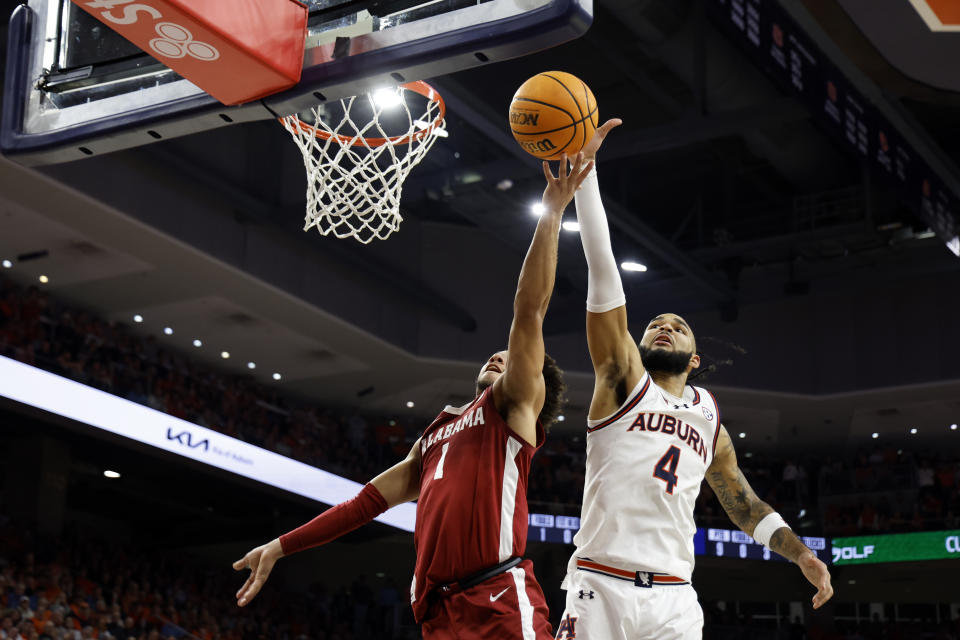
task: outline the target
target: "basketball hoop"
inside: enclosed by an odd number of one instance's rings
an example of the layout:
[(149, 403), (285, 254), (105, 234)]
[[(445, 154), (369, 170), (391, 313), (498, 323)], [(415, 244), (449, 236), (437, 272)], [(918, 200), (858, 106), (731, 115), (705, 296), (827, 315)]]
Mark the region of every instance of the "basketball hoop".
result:
[[(313, 120), (314, 124), (305, 123), (298, 114), (279, 119), (302, 151), (307, 175), (307, 203), (304, 231), (314, 226), (323, 235), (333, 234), (337, 238), (353, 237), (364, 245), (376, 238), (384, 239), (397, 230), (402, 219), (399, 208), (402, 185), (409, 172), (424, 156), (439, 136), (445, 136), (445, 105), (440, 95), (425, 82), (419, 81), (400, 85), (392, 96), (399, 99), (388, 104), (369, 93), (364, 100), (356, 97), (319, 105), (301, 116)], [(427, 103), (421, 112), (408, 104), (407, 96), (419, 100), (418, 95)]]

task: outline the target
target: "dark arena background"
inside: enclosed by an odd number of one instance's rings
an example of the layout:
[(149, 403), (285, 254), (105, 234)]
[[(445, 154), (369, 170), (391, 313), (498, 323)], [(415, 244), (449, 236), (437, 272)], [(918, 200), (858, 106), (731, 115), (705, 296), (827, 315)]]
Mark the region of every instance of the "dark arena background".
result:
[[(202, 131), (151, 130), (150, 139), (39, 163), (8, 152), (0, 169), (0, 640), (296, 640), (419, 639), (407, 596), (414, 563), (411, 509), (391, 523), (374, 522), (328, 545), (281, 560), (259, 598), (240, 610), (233, 596), (246, 577), (229, 566), (248, 550), (312, 518), (403, 457), (440, 408), (469, 402), (480, 363), (506, 344), (518, 271), (538, 219), (530, 211), (544, 189), (540, 166), (511, 138), (506, 111), (516, 87), (540, 70), (563, 69), (587, 81), (598, 101), (601, 120), (623, 118), (598, 155), (598, 168), (616, 259), (646, 267), (621, 273), (635, 338), (658, 312), (677, 312), (690, 321), (709, 372), (697, 381), (715, 393), (747, 479), (829, 566), (836, 595), (823, 609), (811, 610), (812, 589), (797, 569), (737, 530), (705, 483), (698, 498), (695, 577), (708, 640), (960, 639), (960, 120), (960, 12), (947, 0), (595, 0), (592, 25), (582, 36), (543, 51), (427, 78), (447, 102), (447, 130), (403, 185), (400, 231), (370, 245), (303, 232), (304, 161), (277, 122), (260, 118)], [(531, 466), (529, 550), (556, 629), (565, 601), (560, 587), (579, 522), (585, 467), (585, 422), (594, 382), (583, 329), (587, 271), (577, 232), (561, 230), (557, 282), (545, 326), (547, 350), (566, 372), (569, 403)], [(138, 60), (138, 51), (92, 49), (86, 55)], [(16, 25), (2, 9), (4, 55)], [(82, 74), (58, 78), (71, 90), (86, 91)], [(8, 64), (3, 94), (12, 92), (14, 65)]]

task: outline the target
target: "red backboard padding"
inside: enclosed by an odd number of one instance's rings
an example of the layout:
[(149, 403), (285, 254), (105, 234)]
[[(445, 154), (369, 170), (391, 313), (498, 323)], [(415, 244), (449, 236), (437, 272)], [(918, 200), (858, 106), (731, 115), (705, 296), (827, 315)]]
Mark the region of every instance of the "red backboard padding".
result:
[(299, 82), (303, 61), (307, 16), (307, 7), (294, 0), (71, 0), (77, 5), (221, 102), (228, 105), (243, 103), (281, 91)]

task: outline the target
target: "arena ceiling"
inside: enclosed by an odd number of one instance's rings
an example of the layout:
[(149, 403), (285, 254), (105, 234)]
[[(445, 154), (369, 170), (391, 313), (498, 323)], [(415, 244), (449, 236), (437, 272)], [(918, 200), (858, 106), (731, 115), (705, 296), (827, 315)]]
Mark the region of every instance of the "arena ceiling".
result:
[[(732, 430), (759, 444), (813, 446), (832, 439), (868, 445), (874, 429), (900, 439), (912, 427), (949, 438), (948, 425), (960, 421), (960, 300), (960, 263), (887, 186), (816, 126), (805, 106), (786, 96), (701, 13), (699, 2), (600, 0), (593, 28), (580, 40), (527, 58), (434, 79), (450, 108), (449, 137), (439, 142), (406, 182), (401, 231), (388, 241), (368, 246), (302, 233), (304, 173), (298, 151), (275, 122), (243, 124), (77, 162), (34, 170), (0, 160), (0, 254), (13, 257), (45, 250), (47, 257), (18, 262), (6, 275), (28, 284), (45, 273), (52, 293), (126, 324), (138, 312), (147, 321), (132, 327), (224, 370), (253, 377), (318, 402), (422, 416), (469, 398), (479, 362), (506, 343), (517, 273), (536, 220), (528, 210), (543, 188), (538, 165), (521, 151), (506, 131), (506, 107), (515, 88), (532, 73), (556, 67), (584, 77), (599, 99), (601, 118), (620, 116), (625, 120), (604, 148), (599, 171), (617, 256), (646, 263), (647, 273), (623, 274), (635, 333), (654, 314), (672, 309), (688, 317), (713, 360), (734, 362), (712, 375)], [(960, 145), (959, 95), (912, 80), (886, 60), (839, 0), (809, 0), (793, 8), (809, 21), (808, 35), (860, 70), (957, 179)], [(547, 323), (548, 347), (569, 373), (571, 408), (563, 428), (579, 429), (589, 400), (591, 380), (583, 330), (586, 271), (576, 234), (563, 232), (557, 285)]]

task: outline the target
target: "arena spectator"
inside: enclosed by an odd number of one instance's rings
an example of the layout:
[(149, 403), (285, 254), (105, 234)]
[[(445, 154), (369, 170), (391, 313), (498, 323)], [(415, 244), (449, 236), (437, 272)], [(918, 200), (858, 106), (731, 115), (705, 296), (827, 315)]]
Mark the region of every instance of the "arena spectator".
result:
[[(122, 325), (101, 320), (89, 312), (59, 303), (35, 287), (24, 289), (0, 275), (0, 353), (318, 467), (364, 483), (388, 462), (404, 455), (425, 423), (392, 416), (363, 415), (355, 410), (307, 406), (247, 377), (223, 375), (160, 345), (153, 336), (141, 337)], [(772, 459), (742, 455), (742, 465), (759, 497), (795, 518), (801, 511), (821, 517), (819, 529), (827, 535), (853, 535), (860, 531), (891, 532), (956, 527), (960, 516), (960, 466), (957, 454), (934, 456), (877, 446), (845, 456)], [(531, 510), (578, 516), (582, 499), (585, 456), (583, 437), (554, 432), (536, 457), (530, 475), (529, 500)], [(58, 614), (75, 621), (74, 630), (81, 630), (98, 601), (64, 603), (58, 597), (66, 588), (58, 578), (49, 585), (42, 616)], [(727, 527), (729, 522), (705, 484), (695, 510), (700, 525)], [(30, 612), (37, 614), (36, 594), (25, 585), (7, 585), (7, 607), (19, 607), (22, 595), (28, 595)]]

